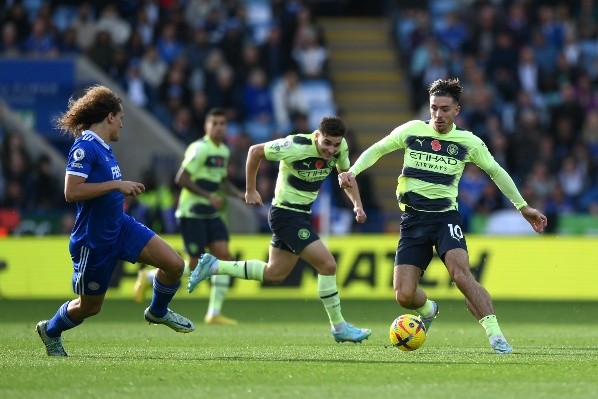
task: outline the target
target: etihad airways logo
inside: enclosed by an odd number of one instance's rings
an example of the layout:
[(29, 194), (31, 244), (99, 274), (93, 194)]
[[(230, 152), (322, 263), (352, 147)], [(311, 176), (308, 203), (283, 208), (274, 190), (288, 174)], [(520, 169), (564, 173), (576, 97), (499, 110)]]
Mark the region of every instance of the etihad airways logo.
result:
[(308, 181), (317, 181), (322, 179), (322, 177), (326, 177), (330, 174), (331, 170), (330, 168), (325, 168), (327, 169), (313, 170), (298, 170), (297, 173), (300, 177)]
[(439, 163), (450, 165), (457, 165), (459, 161), (453, 158), (437, 154), (425, 153), (427, 152), (410, 151), (409, 154), (410, 158), (416, 161)]

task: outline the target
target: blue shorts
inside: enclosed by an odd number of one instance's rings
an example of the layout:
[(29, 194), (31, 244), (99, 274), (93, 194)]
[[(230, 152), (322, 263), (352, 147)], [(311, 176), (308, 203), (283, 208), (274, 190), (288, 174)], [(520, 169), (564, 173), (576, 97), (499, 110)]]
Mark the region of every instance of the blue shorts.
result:
[(420, 212), (409, 210), (402, 215), (401, 234), (395, 258), (395, 265), (406, 264), (413, 265), (425, 271), (433, 257), (433, 247), (444, 262), (444, 256), (450, 249), (461, 248), (467, 251), (466, 240), (461, 227), (462, 221), (459, 212), (455, 210), (443, 212)]
[(101, 295), (107, 291), (111, 276), (117, 263), (121, 259), (133, 263), (137, 261), (141, 252), (155, 233), (147, 227), (125, 213), (118, 238), (112, 243), (105, 246), (90, 248), (86, 242), (70, 242), (69, 248), (74, 268), (72, 283), (74, 293), (80, 295)]
[(194, 257), (198, 257), (204, 253), (207, 246), (211, 243), (217, 241), (229, 241), (229, 236), (227, 228), (221, 217), (207, 219), (191, 218), (180, 218), (179, 223), (182, 236), (187, 254)]
[(306, 213), (289, 210), (272, 206), (269, 213), (268, 221), (273, 234), (271, 241), (271, 246), (285, 250), (297, 255), (309, 244), (320, 239), (317, 233), (312, 226), (311, 221), (311, 215)]

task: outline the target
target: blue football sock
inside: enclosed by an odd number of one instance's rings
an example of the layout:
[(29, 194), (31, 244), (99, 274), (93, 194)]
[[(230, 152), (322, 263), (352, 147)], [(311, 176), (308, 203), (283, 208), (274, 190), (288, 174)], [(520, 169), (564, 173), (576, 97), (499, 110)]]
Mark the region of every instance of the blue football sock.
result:
[(153, 285), (153, 295), (151, 303), (149, 307), (153, 315), (160, 318), (165, 316), (168, 311), (168, 305), (176, 293), (181, 283), (179, 282), (173, 285), (167, 285), (159, 282), (157, 278), (154, 278)]
[(67, 313), (68, 304), (70, 303), (70, 299), (62, 305), (58, 310), (54, 316), (49, 320), (47, 327), (46, 333), (49, 337), (54, 338), (61, 336), (62, 332), (73, 328), (81, 324), (84, 320), (76, 321), (69, 317)]

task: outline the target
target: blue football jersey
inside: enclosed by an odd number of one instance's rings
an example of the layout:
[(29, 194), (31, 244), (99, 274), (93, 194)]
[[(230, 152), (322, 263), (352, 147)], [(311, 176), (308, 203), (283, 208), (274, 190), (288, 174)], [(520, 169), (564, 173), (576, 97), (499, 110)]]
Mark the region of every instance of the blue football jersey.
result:
[[(76, 221), (71, 236), (71, 241), (80, 243), (90, 248), (95, 248), (113, 243), (118, 237), (123, 221), (124, 195), (116, 189), (106, 194), (86, 201), (77, 201), (76, 205), (77, 209)], [(76, 139), (70, 150), (66, 170), (66, 174), (84, 177), (87, 183), (98, 183), (113, 180), (121, 180), (121, 172), (117, 161), (110, 146), (103, 141), (99, 136), (90, 130), (86, 130), (81, 136)]]

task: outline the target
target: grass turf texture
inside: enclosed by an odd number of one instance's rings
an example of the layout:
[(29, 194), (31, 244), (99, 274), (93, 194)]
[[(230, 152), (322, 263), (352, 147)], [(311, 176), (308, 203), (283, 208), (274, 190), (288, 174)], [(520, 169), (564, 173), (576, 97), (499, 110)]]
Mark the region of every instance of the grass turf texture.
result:
[(413, 352), (403, 352), (388, 346), (388, 329), (395, 316), (406, 312), (391, 301), (343, 301), (343, 314), (356, 325), (372, 328), (373, 335), (362, 344), (336, 344), (330, 335), (324, 310), (319, 301), (228, 301), (225, 305), (226, 315), (240, 319), (237, 327), (207, 326), (202, 323), (206, 300), (174, 300), (172, 308), (198, 322), (196, 332), (189, 334), (178, 334), (164, 326), (150, 326), (142, 319), (145, 306), (129, 301), (107, 301), (101, 314), (63, 335), (69, 358), (48, 358), (34, 328), (37, 321), (51, 316), (62, 301), (19, 301), (1, 300), (0, 309), (0, 397), (5, 399), (30, 397), (57, 398), (285, 398), (380, 398), (394, 396), (433, 398), (543, 398), (598, 397), (598, 329), (598, 303), (534, 302), (499, 302), (495, 304), (501, 326), (514, 348), (514, 353), (506, 356), (492, 354), (482, 327), (469, 315), (462, 302), (439, 301), (440, 312), (423, 347)]

